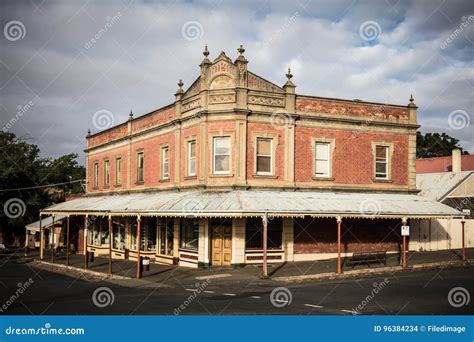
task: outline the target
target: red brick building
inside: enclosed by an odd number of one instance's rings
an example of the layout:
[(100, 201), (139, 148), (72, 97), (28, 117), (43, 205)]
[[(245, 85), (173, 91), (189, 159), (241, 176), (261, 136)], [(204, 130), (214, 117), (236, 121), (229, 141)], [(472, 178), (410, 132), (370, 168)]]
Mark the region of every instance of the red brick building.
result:
[(249, 71), (243, 48), (238, 48), (239, 56), (233, 62), (223, 51), (211, 62), (206, 46), (198, 77), (186, 90), (180, 80), (175, 102), (140, 117), (130, 116), (128, 121), (101, 132), (87, 135), (86, 157), (87, 165), (87, 196), (44, 209), (42, 215), (64, 214), (84, 220), (80, 233), (88, 236), (87, 250), (122, 258), (134, 258), (145, 255), (158, 262), (173, 262), (184, 266), (239, 265), (267, 260), (275, 262), (320, 259), (369, 250), (400, 251), (400, 223), (409, 219), (425, 219), (459, 214), (456, 210), (417, 196), (415, 167), (417, 108), (412, 97), (407, 105), (386, 104), (303, 95), (298, 94), (289, 69), (283, 86), (279, 86)]

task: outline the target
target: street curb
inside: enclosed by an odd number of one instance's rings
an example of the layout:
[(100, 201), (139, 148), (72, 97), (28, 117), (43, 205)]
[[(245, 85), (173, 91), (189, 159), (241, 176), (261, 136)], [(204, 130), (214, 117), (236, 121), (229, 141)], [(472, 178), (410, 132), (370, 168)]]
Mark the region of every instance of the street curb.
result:
[[(345, 272), (341, 274), (331, 273), (327, 273), (313, 274), (293, 276), (286, 276), (272, 278), (272, 280), (286, 282), (302, 282), (311, 280), (336, 279), (375, 274), (391, 272), (401, 272), (422, 269), (444, 267), (456, 267), (463, 266), (462, 261), (450, 261), (446, 262), (438, 262), (421, 264), (417, 264), (409, 267), (405, 270), (400, 266), (388, 267), (379, 268), (375, 269), (353, 270)], [(468, 260), (468, 262), (473, 265), (474, 259)]]
[(34, 259), (34, 263), (36, 264), (45, 265), (50, 267), (68, 270), (77, 271), (99, 277), (104, 279), (123, 280), (130, 280), (134, 278), (116, 275), (111, 275), (101, 272), (84, 269), (72, 266), (68, 266), (66, 265), (49, 262)]

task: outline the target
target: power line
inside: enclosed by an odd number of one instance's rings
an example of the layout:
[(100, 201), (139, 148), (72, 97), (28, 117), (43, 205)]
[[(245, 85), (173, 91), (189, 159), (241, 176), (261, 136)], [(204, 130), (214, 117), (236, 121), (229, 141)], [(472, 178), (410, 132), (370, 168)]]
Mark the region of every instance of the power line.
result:
[(18, 188), (4, 189), (0, 189), (0, 192), (14, 191), (25, 190), (41, 188), (50, 187), (61, 185), (71, 184), (73, 183), (82, 182), (86, 180), (84, 179), (79, 179), (81, 180), (76, 180), (67, 182), (52, 184), (43, 185), (28, 187)]

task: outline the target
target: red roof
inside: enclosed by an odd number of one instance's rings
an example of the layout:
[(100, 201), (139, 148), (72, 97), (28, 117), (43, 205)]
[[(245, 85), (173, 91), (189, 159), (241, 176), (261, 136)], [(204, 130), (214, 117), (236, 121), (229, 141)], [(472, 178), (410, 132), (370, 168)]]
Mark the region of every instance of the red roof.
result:
[[(416, 174), (430, 173), (447, 172), (452, 172), (452, 156), (447, 156), (445, 157), (428, 158), (420, 159), (416, 159)], [(474, 170), (474, 155), (461, 155), (461, 171), (470, 171)]]

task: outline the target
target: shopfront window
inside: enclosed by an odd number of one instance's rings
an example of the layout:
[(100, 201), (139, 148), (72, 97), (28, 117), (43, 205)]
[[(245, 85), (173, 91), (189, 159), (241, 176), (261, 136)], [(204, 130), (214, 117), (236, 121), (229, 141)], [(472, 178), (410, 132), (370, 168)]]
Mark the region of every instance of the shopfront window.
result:
[(158, 219), (158, 240), (159, 248), (158, 252), (159, 254), (172, 256), (174, 251), (173, 252), (174, 234), (174, 219)]
[(198, 251), (199, 229), (199, 219), (181, 219), (180, 240), (180, 247), (184, 249), (194, 250)]
[(90, 217), (89, 227), (91, 231), (91, 235), (92, 239), (91, 244), (94, 246), (108, 246), (109, 241), (108, 218), (106, 217)]
[[(141, 218), (140, 239), (140, 251), (156, 251), (156, 226), (157, 228), (156, 218), (151, 217)], [(137, 223), (135, 219), (131, 225), (131, 250), (137, 250), (137, 244), (136, 246), (137, 238)]]
[[(263, 249), (263, 224), (261, 218), (248, 218), (246, 221), (246, 249)], [(278, 218), (274, 218), (268, 221), (267, 230), (267, 248), (271, 248), (276, 249), (281, 248), (282, 244), (282, 219)]]
[(122, 250), (126, 249), (125, 248), (125, 228), (126, 228), (124, 220), (119, 218), (114, 218), (113, 220), (113, 224), (112, 228), (113, 232), (113, 249)]

